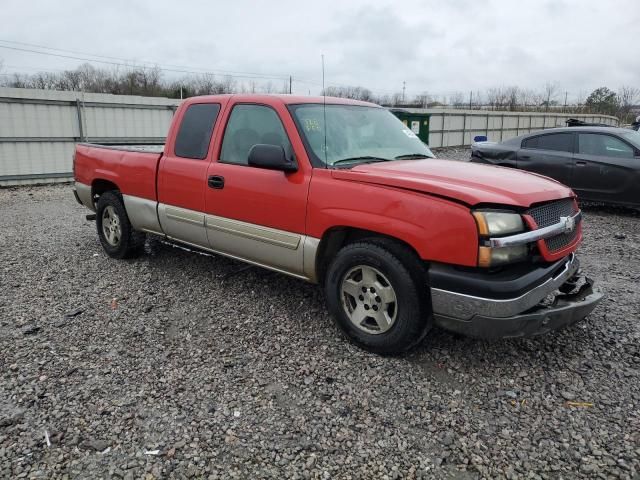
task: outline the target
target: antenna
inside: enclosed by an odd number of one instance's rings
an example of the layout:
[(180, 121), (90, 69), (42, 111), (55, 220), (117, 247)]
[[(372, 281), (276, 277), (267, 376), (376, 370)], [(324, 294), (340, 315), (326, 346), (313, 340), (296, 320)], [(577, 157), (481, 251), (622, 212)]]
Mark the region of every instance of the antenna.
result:
[(324, 56), (324, 54), (321, 54), (322, 72), (322, 83), (323, 105), (323, 113), (324, 135), (324, 146), (325, 166), (327, 166), (327, 133), (326, 110), (326, 100), (325, 79)]

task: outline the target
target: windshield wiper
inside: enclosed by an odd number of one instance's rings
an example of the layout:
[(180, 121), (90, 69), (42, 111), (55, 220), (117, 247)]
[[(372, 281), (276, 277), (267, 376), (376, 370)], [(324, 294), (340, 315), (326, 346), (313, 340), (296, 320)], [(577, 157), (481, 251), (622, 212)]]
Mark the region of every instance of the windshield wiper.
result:
[(401, 155), (394, 157), (396, 160), (407, 159), (419, 159), (434, 158), (426, 154), (418, 153), (413, 153), (411, 154), (407, 154)]
[(351, 157), (337, 160), (332, 163), (332, 167), (333, 166), (343, 163), (353, 162), (364, 163), (372, 163), (379, 162), (392, 161), (391, 159), (379, 157), (371, 156), (358, 156), (356, 157)]

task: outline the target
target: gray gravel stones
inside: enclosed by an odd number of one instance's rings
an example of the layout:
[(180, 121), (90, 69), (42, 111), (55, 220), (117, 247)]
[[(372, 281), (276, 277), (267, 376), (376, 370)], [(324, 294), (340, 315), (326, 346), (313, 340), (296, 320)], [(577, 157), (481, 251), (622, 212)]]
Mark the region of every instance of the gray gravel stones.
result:
[(435, 148), (432, 150), (438, 159), (443, 159), (463, 161), (469, 161), (470, 157), (470, 149), (463, 147), (445, 147), (441, 148)]
[(0, 189), (0, 478), (479, 478), (637, 478), (640, 473), (640, 290), (640, 217), (624, 210), (589, 208), (585, 211), (585, 241), (580, 252), (582, 265), (608, 297), (583, 324), (535, 339), (483, 342), (436, 331), (417, 349), (399, 358), (376, 357), (350, 345), (338, 332), (326, 312), (319, 288), (290, 278), (221, 258), (190, 253), (153, 240), (142, 259), (114, 261), (101, 252), (93, 223), (85, 220), (86, 211), (74, 202), (69, 186)]

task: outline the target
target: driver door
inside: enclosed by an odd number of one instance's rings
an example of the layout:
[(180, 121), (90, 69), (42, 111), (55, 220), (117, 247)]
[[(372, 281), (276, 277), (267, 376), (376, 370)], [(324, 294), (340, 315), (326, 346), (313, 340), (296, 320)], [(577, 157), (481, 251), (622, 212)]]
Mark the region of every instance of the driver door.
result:
[[(229, 106), (222, 120), (226, 126), (207, 173), (207, 186), (205, 195), (206, 227), (209, 246), (212, 250), (266, 267), (296, 275), (303, 276), (303, 249), (305, 238), (305, 227), (307, 196), (311, 177), (311, 167), (306, 161), (304, 150), (289, 114), (284, 105), (271, 106), (249, 103), (236, 103)], [(298, 171), (288, 173), (248, 165), (248, 153), (255, 144), (268, 144), (282, 146), (287, 154), (297, 162)]]

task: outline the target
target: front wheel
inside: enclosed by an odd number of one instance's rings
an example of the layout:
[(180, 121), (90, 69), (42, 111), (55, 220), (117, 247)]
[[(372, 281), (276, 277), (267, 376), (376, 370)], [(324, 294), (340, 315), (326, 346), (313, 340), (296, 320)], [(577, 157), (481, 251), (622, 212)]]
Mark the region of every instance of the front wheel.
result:
[(343, 247), (334, 258), (328, 269), (325, 284), (325, 295), (329, 309), (339, 326), (353, 342), (368, 350), (382, 354), (395, 354), (403, 352), (420, 342), (429, 330), (431, 323), (426, 281), (422, 264), (413, 253), (400, 244), (384, 239), (354, 243)]
[(102, 194), (97, 202), (96, 217), (96, 223), (98, 235), (104, 250), (110, 257), (119, 259), (128, 258), (132, 258), (138, 256), (143, 252), (145, 239), (145, 234), (134, 230), (130, 222), (120, 195), (118, 192), (110, 191)]

